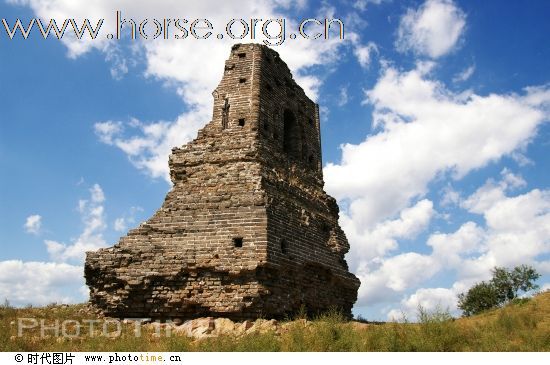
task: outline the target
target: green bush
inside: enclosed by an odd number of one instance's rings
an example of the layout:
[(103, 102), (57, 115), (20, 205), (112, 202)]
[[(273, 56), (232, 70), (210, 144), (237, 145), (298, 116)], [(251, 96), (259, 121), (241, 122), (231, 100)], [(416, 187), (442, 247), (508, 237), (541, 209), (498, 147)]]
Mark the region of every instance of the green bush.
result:
[(516, 266), (513, 270), (497, 267), (492, 270), (493, 276), (491, 280), (487, 282), (483, 281), (470, 288), (467, 293), (463, 293), (458, 296), (459, 299), (458, 306), (463, 312), (465, 316), (481, 313), (486, 310), (499, 307), (518, 298), (520, 291), (526, 292), (538, 289), (538, 285), (534, 283), (540, 276), (534, 268), (526, 265)]

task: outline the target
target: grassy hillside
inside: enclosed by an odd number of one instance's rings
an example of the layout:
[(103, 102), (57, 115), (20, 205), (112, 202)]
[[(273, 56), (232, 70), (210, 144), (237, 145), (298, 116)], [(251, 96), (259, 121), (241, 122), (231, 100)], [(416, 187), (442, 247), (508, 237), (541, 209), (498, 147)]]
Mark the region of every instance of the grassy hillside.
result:
[[(122, 324), (122, 335), (114, 339), (102, 335), (103, 321), (95, 325), (96, 329), (90, 337), (89, 328), (83, 328), (80, 334), (71, 338), (56, 337), (53, 330), (45, 330), (46, 338), (42, 338), (39, 327), (24, 330), (20, 338), (17, 334), (18, 318), (35, 318), (50, 326), (59, 320), (59, 332), (63, 330), (62, 321), (69, 319), (85, 323), (84, 319), (98, 319), (86, 310), (86, 305), (60, 306), (51, 306), (40, 308), (15, 309), (5, 305), (0, 310), (0, 351), (201, 351), (550, 351), (550, 292), (545, 292), (529, 300), (519, 301), (506, 307), (469, 318), (453, 319), (445, 312), (421, 313), (421, 323), (400, 323), (370, 324), (355, 322), (346, 322), (337, 314), (329, 314), (313, 321), (297, 320), (281, 324), (280, 330), (236, 336), (231, 335), (195, 340), (182, 336), (158, 336), (151, 325), (143, 327), (141, 337), (134, 336), (134, 324)], [(65, 322), (65, 333), (75, 334), (74, 323)], [(30, 325), (33, 321), (25, 320), (25, 324)], [(115, 332), (114, 324), (109, 331)]]

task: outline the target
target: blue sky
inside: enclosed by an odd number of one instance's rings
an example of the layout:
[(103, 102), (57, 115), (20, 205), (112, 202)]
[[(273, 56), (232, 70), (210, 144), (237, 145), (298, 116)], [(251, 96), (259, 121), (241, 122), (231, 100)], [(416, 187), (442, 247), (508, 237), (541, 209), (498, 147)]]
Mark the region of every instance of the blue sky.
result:
[[(403, 313), (412, 318), (419, 304), (431, 310), (439, 305), (456, 313), (456, 295), (478, 281), (489, 278), (492, 266), (534, 265), (543, 276), (538, 282), (545, 288), (550, 288), (550, 79), (549, 3), (545, 1), (514, 2), (429, 0), (425, 1), (354, 0), (333, 2), (279, 0), (234, 2), (222, 5), (209, 0), (192, 5), (177, 1), (100, 1), (74, 5), (68, 0), (11, 0), (0, 2), (0, 17), (12, 26), (18, 18), (26, 24), (33, 18), (106, 19), (102, 29), (109, 30), (116, 10), (133, 19), (208, 18), (218, 30), (233, 18), (286, 18), (288, 34), (301, 18), (339, 18), (345, 23), (345, 39), (316, 40), (290, 39), (275, 47), (309, 95), (320, 104), (324, 171), (327, 192), (336, 197), (341, 208), (341, 222), (352, 248), (346, 259), (363, 283), (354, 312), (370, 319), (388, 319)], [(0, 23), (0, 245), (0, 297), (18, 305), (85, 301), (87, 295), (81, 275), (84, 251), (114, 244), (122, 234), (153, 214), (170, 188), (166, 178), (169, 149), (191, 140), (211, 116), (211, 93), (219, 80), (233, 39), (108, 41), (103, 33), (95, 40), (78, 41), (70, 37), (44, 40), (36, 29), (26, 40), (19, 35), (11, 40)]]

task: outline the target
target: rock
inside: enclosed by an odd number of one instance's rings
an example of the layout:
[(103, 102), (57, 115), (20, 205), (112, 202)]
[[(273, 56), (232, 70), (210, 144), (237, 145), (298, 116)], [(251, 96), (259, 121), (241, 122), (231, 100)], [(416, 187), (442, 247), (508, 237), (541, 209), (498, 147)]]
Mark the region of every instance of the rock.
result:
[(218, 318), (214, 320), (215, 326), (215, 330), (214, 328), (213, 334), (218, 335), (233, 334), (236, 326), (234, 322), (229, 319), (225, 318)]
[(251, 327), (245, 332), (250, 333), (252, 333), (257, 332), (262, 334), (265, 333), (272, 331), (273, 332), (277, 332), (278, 328), (278, 322), (273, 319), (271, 320), (259, 319), (254, 322), (252, 327)]
[(248, 330), (254, 326), (254, 322), (247, 320), (246, 320), (240, 324), (237, 325), (235, 329), (235, 333), (239, 335), (244, 334)]
[(213, 337), (212, 333), (215, 328), (215, 323), (213, 317), (208, 317), (204, 318), (201, 318), (190, 320), (186, 322), (181, 325), (174, 328), (173, 331), (176, 334), (194, 338), (199, 339), (207, 337)]

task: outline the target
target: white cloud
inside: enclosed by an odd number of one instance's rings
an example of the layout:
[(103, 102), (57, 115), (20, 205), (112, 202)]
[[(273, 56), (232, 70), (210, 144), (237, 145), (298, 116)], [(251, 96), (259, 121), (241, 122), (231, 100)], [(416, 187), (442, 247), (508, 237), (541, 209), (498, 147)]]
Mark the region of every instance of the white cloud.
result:
[(0, 261), (0, 296), (1, 300), (8, 299), (11, 304), (18, 306), (29, 304), (38, 305), (45, 305), (53, 302), (62, 303), (68, 303), (83, 302), (88, 298), (80, 293), (84, 284), (83, 271), (83, 267), (70, 265), (65, 263), (29, 262), (23, 262), (19, 260), (10, 260), (8, 261)]
[[(445, 271), (454, 273), (456, 280), (450, 289), (441, 288), (433, 289), (418, 289), (415, 294), (402, 300), (399, 308), (393, 308), (387, 316), (399, 318), (403, 312), (410, 318), (416, 311), (416, 307), (421, 304), (427, 309), (432, 309), (437, 301), (456, 315), (456, 294), (467, 291), (474, 283), (491, 278), (491, 268), (496, 266), (513, 267), (522, 264), (532, 265), (542, 274), (550, 274), (550, 263), (543, 258), (550, 253), (550, 191), (536, 189), (514, 196), (508, 196), (507, 192), (523, 185), (521, 178), (503, 169), (500, 182), (488, 181), (461, 204), (469, 212), (483, 216), (485, 224), (480, 226), (473, 222), (466, 222), (457, 231), (450, 233), (432, 233), (426, 242), (433, 249), (429, 256), (415, 256), (414, 260), (430, 264), (430, 275)], [(364, 302), (369, 303), (369, 293), (373, 301), (384, 301), (387, 297), (376, 297), (378, 291), (387, 296), (398, 290), (390, 284), (390, 273), (399, 277), (413, 275), (414, 279), (404, 279), (406, 284), (398, 287), (403, 290), (412, 288), (419, 283), (418, 275), (421, 275), (420, 282), (430, 277), (422, 265), (416, 265), (416, 269), (402, 274), (399, 267), (394, 268), (390, 264), (390, 270), (384, 268), (387, 262), (392, 263), (397, 256), (379, 260), (382, 269), (366, 275), (367, 283), (371, 285), (376, 284), (373, 289), (366, 289)]]
[(526, 158), (525, 154), (520, 151), (516, 151), (509, 156), (521, 167), (532, 165), (534, 165), (534, 162), (527, 157)]
[(501, 186), (505, 189), (515, 189), (525, 187), (527, 184), (523, 177), (519, 175), (517, 175), (511, 172), (508, 168), (504, 168), (501, 172), (502, 179)]
[(348, 103), (349, 99), (348, 90), (348, 86), (344, 86), (340, 88), (340, 91), (338, 97), (337, 104), (339, 107), (343, 107), (344, 106)]
[(84, 229), (77, 239), (70, 244), (66, 244), (51, 240), (44, 241), (51, 258), (57, 262), (73, 261), (78, 262), (83, 262), (86, 251), (90, 251), (107, 246), (103, 234), (107, 226), (105, 220), (103, 203), (105, 200), (104, 192), (98, 184), (94, 184), (90, 190), (90, 200), (79, 200), (78, 209), (82, 216), (82, 220), (84, 225)]
[(369, 41), (366, 45), (358, 44), (354, 45), (354, 55), (356, 56), (359, 63), (363, 68), (368, 68), (370, 65), (373, 53), (378, 53), (378, 48), (375, 43)]
[(522, 187), (526, 185), (526, 183), (522, 177), (511, 173), (507, 168), (501, 171), (502, 180), (497, 183), (490, 179), (474, 193), (466, 199), (460, 203), (462, 207), (474, 213), (482, 214), (488, 209), (493, 206), (498, 202), (504, 199), (507, 190)]
[(460, 38), (464, 30), (466, 23), (466, 16), (462, 10), (455, 5), (453, 1), (449, 0), (427, 0), (418, 10), (409, 9), (401, 19), (398, 31), (398, 38), (396, 42), (397, 49), (401, 51), (412, 51), (420, 55), (425, 55), (435, 59), (448, 53), (453, 50)]
[[(216, 39), (196, 40), (190, 36), (184, 40), (164, 39), (153, 41), (135, 41), (130, 52), (123, 50), (124, 42), (108, 41), (103, 33), (96, 41), (78, 41), (70, 37), (64, 37), (63, 42), (69, 50), (69, 56), (74, 58), (95, 49), (101, 51), (109, 62), (113, 62), (113, 77), (122, 77), (137, 58), (146, 64), (145, 76), (162, 80), (175, 88), (188, 107), (186, 112), (173, 120), (155, 122), (135, 128), (126, 128), (118, 121), (106, 121), (96, 124), (95, 129), (102, 142), (119, 148), (128, 156), (135, 166), (153, 177), (163, 177), (169, 182), (167, 161), (172, 147), (182, 145), (195, 137), (198, 129), (208, 122), (211, 116), (212, 99), (211, 94), (222, 77), (223, 63), (229, 53), (230, 45), (237, 42), (227, 36), (222, 40)], [(292, 29), (297, 29), (297, 20), (289, 16), (295, 9), (305, 6), (305, 1), (282, 0), (275, 2), (264, 0), (248, 0), (239, 2), (206, 0), (192, 3), (173, 0), (158, 2), (128, 0), (120, 1), (115, 4), (107, 0), (75, 3), (69, 0), (17, 0), (18, 4), (28, 5), (40, 18), (106, 19), (101, 29), (115, 29), (116, 10), (122, 10), (122, 18), (135, 20), (172, 18), (176, 16), (190, 20), (207, 18), (214, 26), (214, 34), (225, 28), (226, 23), (233, 18), (250, 19), (254, 18), (269, 19), (286, 18), (287, 37)], [(327, 40), (300, 42), (287, 39), (281, 46), (275, 47), (294, 74), (295, 78), (309, 96), (315, 99), (322, 80), (308, 70), (312, 65), (329, 65), (337, 61), (340, 55), (340, 48), (348, 42), (333, 37)], [(316, 17), (321, 18), (334, 16), (335, 9), (324, 4), (317, 11)], [(263, 38), (252, 40), (248, 38), (239, 42), (262, 42)], [(273, 36), (278, 33), (276, 27), (269, 30)], [(256, 34), (262, 36), (261, 28), (257, 28)], [(348, 32), (346, 36), (352, 36), (353, 32)]]
[(118, 232), (120, 232), (125, 231), (127, 227), (126, 224), (124, 216), (119, 218), (117, 218), (114, 223), (114, 230)]
[(206, 108), (193, 110), (181, 115), (173, 122), (164, 121), (148, 124), (144, 124), (133, 119), (125, 125), (121, 122), (108, 121), (94, 124), (95, 131), (102, 142), (115, 146), (122, 150), (136, 167), (143, 170), (155, 178), (161, 177), (169, 182), (168, 158), (172, 148), (190, 141), (195, 138), (198, 130), (208, 118), (210, 110)]
[(484, 248), (482, 244), (486, 238), (486, 233), (483, 229), (479, 227), (473, 222), (465, 222), (455, 233), (435, 233), (430, 236), (426, 244), (433, 248), (432, 256), (447, 269), (459, 269), (465, 255), (482, 252)]
[[(503, 266), (511, 266), (533, 261), (537, 255), (550, 252), (550, 191), (534, 189), (527, 193), (513, 197), (504, 197), (497, 199), (490, 205), (485, 207), (481, 212), (486, 220), (489, 236), (487, 243), (489, 250), (485, 257)], [(480, 205), (476, 205), (472, 212), (481, 210)]]
[(121, 122), (105, 121), (107, 122), (97, 123), (94, 126), (95, 131), (101, 142), (108, 144), (114, 144), (113, 140), (114, 136), (122, 132), (123, 127)]
[[(433, 275), (439, 270), (437, 263), (429, 256), (420, 254), (413, 252), (409, 252), (399, 254), (384, 260), (379, 260), (378, 268), (366, 270), (362, 268), (356, 273), (361, 281), (361, 285), (359, 289), (357, 306), (359, 306), (382, 302), (391, 302), (403, 292), (411, 287), (419, 284)], [(369, 266), (376, 266), (376, 262), (371, 262)]]
[[(45, 240), (44, 242), (51, 259), (56, 262), (25, 262), (17, 260), (0, 261), (0, 300), (7, 299), (13, 304), (19, 306), (28, 304), (39, 305), (45, 305), (53, 302), (62, 303), (74, 303), (87, 301), (88, 293), (84, 280), (82, 264), (86, 251), (96, 250), (107, 245), (102, 235), (106, 227), (103, 203), (105, 202), (105, 195), (100, 185), (94, 184), (89, 190), (89, 198), (79, 200), (77, 209), (81, 215), (84, 228), (81, 234), (70, 244), (65, 244), (52, 240)], [(40, 221), (40, 218), (30, 219), (30, 227), (36, 227), (36, 221)], [(133, 220), (133, 214), (142, 208), (132, 208), (130, 211), (132, 215), (129, 219)], [(78, 265), (71, 264), (67, 262), (73, 262)]]
[(98, 184), (94, 184), (90, 190), (91, 200), (92, 203), (97, 204), (104, 202), (105, 198), (103, 191), (99, 185)]
[(361, 11), (365, 11), (367, 8), (368, 4), (373, 4), (378, 5), (389, 0), (357, 0), (353, 3), (353, 7)]
[(408, 320), (415, 318), (421, 308), (429, 313), (439, 310), (444, 311), (448, 311), (455, 314), (457, 310), (457, 295), (452, 289), (442, 288), (421, 288), (409, 297), (402, 300), (400, 309), (393, 309), (388, 312), (388, 320), (394, 320), (399, 321), (405, 316)]
[(445, 207), (446, 206), (455, 205), (459, 203), (460, 199), (460, 193), (453, 189), (453, 187), (449, 184), (444, 188), (443, 188), (441, 192), (442, 194), (442, 198), (440, 202), (441, 206)]
[(472, 65), (467, 68), (453, 77), (452, 81), (455, 83), (467, 81), (473, 74), (475, 71), (475, 65)]
[[(473, 213), (483, 215), (486, 225), (483, 232), (484, 238), (478, 246), (479, 254), (464, 258), (459, 264), (460, 269), (457, 273), (459, 280), (455, 285), (460, 285), (464, 291), (475, 282), (489, 278), (491, 268), (498, 266), (512, 267), (522, 264), (534, 265), (542, 274), (549, 274), (550, 270), (545, 270), (545, 261), (540, 261), (542, 256), (550, 254), (550, 191), (535, 189), (520, 195), (512, 196), (507, 196), (505, 192), (507, 188), (502, 183), (498, 184), (489, 181), (468, 198), (463, 206)], [(501, 193), (495, 193), (495, 189), (501, 189)]]
[(349, 258), (352, 267), (356, 267), (360, 270), (364, 265), (372, 260), (375, 260), (398, 248), (397, 239), (412, 239), (417, 234), (426, 228), (434, 214), (433, 205), (431, 201), (425, 199), (418, 202), (413, 206), (402, 210), (397, 218), (393, 219), (382, 220), (371, 228), (361, 224), (362, 218), (356, 215), (352, 218), (345, 213), (347, 212), (342, 212), (340, 222), (348, 238), (352, 243)]
[(143, 208), (139, 207), (135, 207), (133, 206), (123, 216), (116, 218), (113, 224), (113, 227), (115, 231), (120, 232), (126, 231), (128, 227), (128, 225), (136, 223), (136, 215), (142, 212), (143, 212)]
[[(429, 189), (428, 185), (436, 179), (460, 179), (472, 170), (480, 168), (523, 149), (535, 135), (539, 126), (550, 119), (548, 108), (550, 97), (546, 87), (526, 88), (523, 94), (493, 94), (482, 96), (471, 93), (454, 93), (429, 76), (434, 64), (424, 62), (411, 71), (405, 72), (386, 66), (374, 87), (366, 92), (366, 101), (374, 106), (373, 118), (374, 130), (361, 144), (342, 144), (342, 159), (340, 163), (328, 163), (324, 169), (326, 190), (342, 203), (341, 224), (350, 242), (351, 248), (348, 258), (352, 271), (356, 272), (362, 281), (358, 305), (387, 301), (391, 301), (441, 270), (459, 270), (457, 287), (465, 288), (479, 278), (485, 278), (495, 264), (512, 264), (522, 259), (532, 263), (536, 252), (543, 252), (536, 227), (523, 225), (526, 233), (515, 232), (525, 243), (514, 240), (504, 244), (505, 234), (494, 231), (497, 218), (496, 210), (492, 217), (486, 210), (507, 199), (506, 192), (524, 187), (524, 180), (507, 170), (502, 171), (500, 180), (493, 190), (490, 184), (481, 189), (487, 190), (476, 199), (474, 194), (463, 201), (455, 190), (447, 190), (445, 199), (456, 206), (470, 209), (472, 214), (481, 214), (487, 219), (487, 227), (481, 227), (468, 221), (455, 233), (436, 233), (428, 241), (434, 250), (431, 255), (398, 252), (400, 241), (412, 238), (426, 228), (435, 212), (430, 201), (422, 200)], [(403, 212), (415, 211), (414, 230), (404, 229), (402, 234), (389, 233), (390, 222), (397, 221), (398, 226), (405, 227)], [(512, 243), (526, 248), (513, 260), (505, 260), (506, 254), (510, 257)], [(523, 199), (531, 201), (534, 196), (518, 198), (517, 211), (522, 211)], [(531, 210), (525, 208), (528, 219), (541, 223)], [(510, 248), (501, 249), (503, 244)]]
[(42, 218), (40, 215), (34, 214), (36, 215), (31, 215), (26, 218), (26, 221), (24, 225), (26, 232), (32, 234), (37, 235), (39, 234), (42, 222)]
[(456, 180), (474, 169), (478, 169), (525, 146), (535, 134), (538, 126), (550, 118), (545, 106), (550, 100), (550, 96), (541, 89), (527, 89), (524, 95), (511, 94), (482, 96), (471, 94), (467, 96), (453, 93), (438, 82), (427, 78), (425, 64), (410, 72), (400, 72), (390, 67), (384, 70), (376, 85), (366, 93), (367, 101), (374, 105), (373, 122), (376, 128), (375, 132), (358, 145), (342, 144), (342, 161), (338, 164), (330, 163), (325, 166), (324, 171), (327, 192), (341, 200), (349, 200), (349, 214), (352, 219), (357, 219), (357, 225), (368, 227), (396, 214), (409, 205), (412, 199), (423, 196), (427, 190), (427, 184), (438, 175), (451, 173)]

